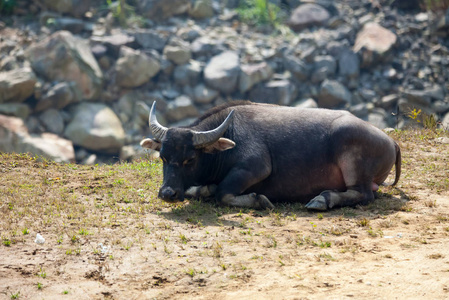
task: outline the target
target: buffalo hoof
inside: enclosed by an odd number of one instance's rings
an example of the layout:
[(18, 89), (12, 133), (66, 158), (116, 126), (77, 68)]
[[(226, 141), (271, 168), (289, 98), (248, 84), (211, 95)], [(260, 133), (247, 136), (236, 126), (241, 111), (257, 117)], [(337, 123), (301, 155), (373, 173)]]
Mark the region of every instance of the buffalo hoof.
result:
[(274, 209), (275, 207), (267, 197), (263, 195), (257, 195), (257, 202), (260, 208), (263, 209)]
[(321, 195), (318, 195), (307, 203), (305, 206), (307, 209), (321, 211), (326, 211), (328, 208), (325, 197)]

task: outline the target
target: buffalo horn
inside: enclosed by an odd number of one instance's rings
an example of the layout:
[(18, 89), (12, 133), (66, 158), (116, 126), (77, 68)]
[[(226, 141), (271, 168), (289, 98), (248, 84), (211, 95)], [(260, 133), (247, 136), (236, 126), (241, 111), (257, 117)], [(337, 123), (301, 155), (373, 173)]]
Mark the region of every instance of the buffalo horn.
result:
[(159, 124), (157, 120), (155, 111), (156, 105), (156, 101), (154, 101), (150, 111), (149, 120), (149, 126), (155, 140), (161, 142), (162, 140), (165, 136), (168, 129), (168, 128), (165, 127)]
[(194, 136), (193, 137), (193, 145), (198, 148), (200, 148), (211, 144), (218, 140), (224, 134), (231, 122), (234, 113), (233, 109), (228, 115), (221, 125), (214, 129), (209, 131), (196, 132), (196, 131), (193, 132)]

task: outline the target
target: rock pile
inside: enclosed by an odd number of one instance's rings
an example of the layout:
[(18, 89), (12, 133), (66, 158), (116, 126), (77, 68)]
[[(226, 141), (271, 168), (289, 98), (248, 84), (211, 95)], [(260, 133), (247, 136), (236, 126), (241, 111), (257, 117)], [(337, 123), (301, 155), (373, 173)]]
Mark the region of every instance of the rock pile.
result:
[[(134, 15), (128, 15), (129, 28), (123, 29), (114, 17), (114, 7), (102, 11), (94, 0), (68, 0), (59, 6), (60, 1), (47, 0), (28, 5), (19, 3), (15, 13), (0, 25), (0, 151), (28, 151), (62, 161), (97, 163), (111, 156), (128, 159), (136, 154), (138, 142), (148, 134), (148, 107), (157, 99), (160, 123), (172, 126), (184, 125), (211, 107), (235, 99), (248, 99), (257, 102), (304, 107), (318, 107), (347, 110), (379, 127), (402, 127), (413, 121), (408, 115), (414, 111), (434, 115), (449, 128), (449, 9), (444, 16), (416, 9), (416, 5), (401, 6), (402, 0), (391, 6), (385, 1), (362, 0), (358, 1), (273, 1), (291, 7), (290, 16), (286, 22), (291, 31), (284, 26), (281, 34), (264, 34), (241, 23), (235, 9), (240, 1), (196, 0), (147, 0), (131, 1), (136, 7)], [(34, 19), (20, 17), (28, 13), (40, 16)], [(137, 26), (132, 17), (145, 26)]]

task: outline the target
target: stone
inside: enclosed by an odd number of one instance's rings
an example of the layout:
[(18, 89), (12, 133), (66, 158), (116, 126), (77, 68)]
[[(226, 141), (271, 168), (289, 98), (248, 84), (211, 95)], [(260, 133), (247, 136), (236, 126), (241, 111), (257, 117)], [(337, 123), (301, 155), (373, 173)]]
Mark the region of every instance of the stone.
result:
[(184, 95), (181, 95), (174, 100), (169, 102), (168, 105), (165, 116), (170, 123), (178, 122), (185, 119), (189, 118), (198, 117), (199, 113), (192, 100), (188, 97)]
[(294, 32), (299, 32), (306, 28), (314, 26), (323, 26), (327, 23), (331, 16), (328, 10), (321, 6), (317, 4), (311, 3), (307, 3), (298, 6), (292, 13), (287, 24)]
[(193, 86), (199, 83), (201, 74), (203, 68), (200, 62), (194, 60), (190, 60), (187, 64), (181, 65), (176, 66), (173, 72), (173, 75), (175, 83), (179, 85), (188, 85), (186, 84)]
[(158, 51), (162, 51), (164, 48), (167, 42), (168, 38), (167, 36), (158, 32), (154, 30), (148, 29), (137, 29), (133, 34), (138, 44), (147, 49), (154, 49)]
[(61, 109), (72, 103), (75, 103), (81, 101), (82, 95), (75, 82), (62, 82), (58, 83), (49, 89), (47, 93), (40, 98), (36, 104), (35, 111), (38, 112), (46, 110), (50, 108), (54, 108)]
[(337, 81), (333, 80), (326, 80), (322, 82), (320, 88), (320, 92), (318, 96), (318, 103), (319, 107), (328, 108), (334, 108), (345, 105), (351, 103), (352, 96), (348, 89), (343, 85)]
[(43, 4), (49, 9), (63, 14), (68, 14), (77, 18), (83, 17), (86, 12), (90, 9), (93, 0), (42, 0)]
[(186, 64), (191, 58), (192, 54), (190, 50), (187, 46), (181, 45), (168, 45), (164, 48), (163, 52), (167, 59), (178, 65)]
[(342, 50), (339, 56), (338, 61), (338, 66), (339, 74), (346, 77), (352, 78), (356, 78), (359, 76), (360, 70), (360, 63), (358, 55), (351, 50), (349, 49), (344, 49), (346, 50)]
[(22, 140), (27, 136), (30, 136), (24, 122), (22, 119), (15, 117), (0, 115), (0, 152), (4, 152), (11, 153), (13, 152), (20, 153), (18, 150)]
[(29, 68), (22, 68), (4, 72), (0, 72), (0, 103), (9, 102), (13, 102), (20, 103), (24, 101), (33, 94), (35, 89), (35, 85), (37, 81), (36, 77), (33, 71)]
[(64, 121), (63, 117), (59, 111), (55, 109), (48, 109), (41, 114), (39, 115), (39, 119), (44, 126), (48, 132), (60, 135), (63, 133), (64, 129)]
[(218, 97), (219, 93), (218, 91), (209, 88), (203, 84), (201, 83), (195, 87), (193, 91), (193, 95), (195, 103), (202, 104), (207, 104), (212, 103), (215, 98)]
[(389, 94), (391, 95), (387, 95), (381, 98), (379, 105), (381, 107), (385, 109), (392, 107), (397, 104), (398, 101), (400, 97), (398, 94)]
[(303, 108), (318, 108), (318, 104), (317, 103), (314, 99), (310, 98), (306, 99), (304, 99), (297, 102), (293, 104), (294, 107)]
[(138, 0), (137, 3), (138, 3), (139, 13), (145, 17), (158, 21), (164, 20), (172, 16), (181, 14), (185, 13), (189, 10), (190, 6), (190, 0)]
[(138, 50), (135, 50), (125, 46), (123, 46), (120, 51), (120, 57), (117, 61), (115, 69), (116, 71), (116, 82), (120, 87), (131, 88), (138, 87), (147, 82), (159, 72), (160, 68), (159, 62), (155, 59)]
[(249, 64), (245, 64), (241, 65), (241, 70), (239, 78), (239, 89), (242, 94), (250, 90), (252, 87), (260, 82), (265, 81), (269, 79), (273, 76), (274, 72), (273, 68), (265, 62), (260, 62), (262, 63), (247, 65)]
[(335, 58), (331, 56), (327, 55), (323, 56), (318, 56), (314, 57), (314, 68), (319, 70), (320, 69), (324, 69), (325, 73), (331, 76), (335, 74), (337, 67), (337, 62)]
[(106, 36), (93, 36), (89, 39), (93, 45), (102, 45), (107, 48), (107, 53), (114, 58), (118, 58), (119, 57), (122, 46), (132, 47), (135, 43), (136, 38), (134, 36), (121, 32), (116, 33)]
[(446, 113), (442, 120), (441, 124), (443, 127), (444, 128), (447, 130), (449, 130), (449, 113)]
[(189, 11), (189, 15), (195, 19), (199, 19), (210, 18), (214, 16), (214, 12), (211, 0), (196, 0), (193, 6)]
[(13, 116), (18, 117), (22, 119), (25, 119), (30, 115), (31, 111), (30, 107), (26, 104), (20, 103), (0, 103), (0, 114), (6, 115), (9, 116)]
[(233, 51), (225, 51), (220, 54), (213, 57), (206, 66), (204, 72), (204, 79), (207, 85), (225, 94), (230, 94), (234, 92), (237, 88), (238, 81), (240, 72), (240, 66), (239, 57), (237, 53)]
[(101, 91), (103, 82), (103, 74), (88, 45), (85, 41), (74, 36), (69, 31), (58, 31), (40, 42), (29, 47), (26, 51), (26, 55), (29, 60), (34, 71), (39, 75), (50, 81), (74, 81), (81, 91), (83, 98), (89, 100), (96, 99), (99, 95)]
[(383, 61), (387, 59), (390, 52), (397, 42), (397, 37), (394, 33), (378, 24), (374, 22), (369, 22), (364, 25), (362, 29), (358, 33), (354, 44), (353, 51), (356, 53), (361, 53), (362, 57), (362, 67), (367, 67), (372, 65), (380, 61)]
[(310, 76), (312, 68), (310, 66), (300, 59), (292, 55), (286, 55), (283, 60), (283, 64), (285, 69), (289, 71), (294, 76), (299, 80), (302, 81), (308, 80)]
[(294, 84), (287, 80), (271, 80), (271, 81), (260, 83), (253, 88), (249, 93), (249, 99), (254, 102), (263, 103), (275, 104), (282, 105), (291, 105), (297, 94), (297, 90)]
[(44, 157), (58, 163), (75, 163), (75, 154), (73, 145), (71, 141), (60, 137), (54, 134), (50, 133), (43, 133), (40, 135), (33, 135), (25, 137), (22, 142), (20, 146), (20, 152), (27, 152), (36, 155)]
[(81, 103), (76, 106), (73, 118), (64, 131), (64, 136), (71, 140), (76, 145), (92, 151), (106, 153), (119, 153), (120, 150), (124, 143), (125, 133), (118, 117), (109, 107), (104, 104), (96, 103)]

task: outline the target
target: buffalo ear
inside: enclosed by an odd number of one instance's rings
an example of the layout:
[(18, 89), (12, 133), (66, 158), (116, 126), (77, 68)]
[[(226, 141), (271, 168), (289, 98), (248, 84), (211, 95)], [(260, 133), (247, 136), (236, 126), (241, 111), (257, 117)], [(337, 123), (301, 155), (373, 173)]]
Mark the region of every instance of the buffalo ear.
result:
[(157, 150), (155, 151), (160, 151), (161, 147), (161, 143), (149, 138), (146, 138), (140, 142), (141, 147), (148, 149)]
[(206, 153), (214, 153), (231, 149), (235, 147), (235, 142), (229, 139), (225, 138), (219, 138), (216, 142), (210, 145), (203, 148), (203, 151)]

